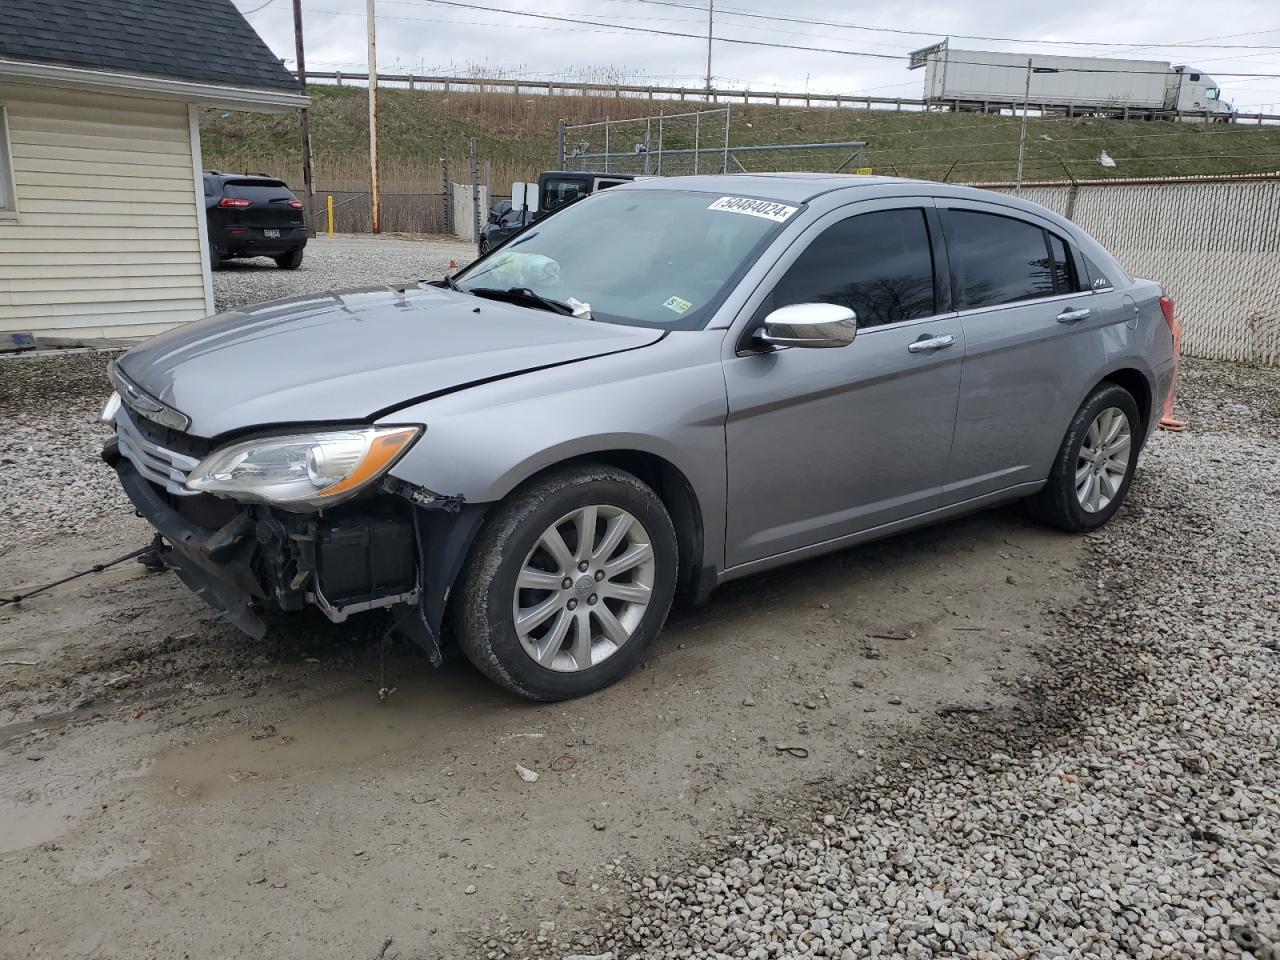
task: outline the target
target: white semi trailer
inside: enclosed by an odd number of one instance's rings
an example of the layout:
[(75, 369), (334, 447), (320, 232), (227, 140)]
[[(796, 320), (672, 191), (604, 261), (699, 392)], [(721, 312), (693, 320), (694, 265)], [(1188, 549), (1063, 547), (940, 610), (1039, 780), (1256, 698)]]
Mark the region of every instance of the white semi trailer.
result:
[[(911, 53), (910, 69), (925, 67), (925, 99), (963, 110), (985, 110), (1022, 105), (1024, 98), (1035, 108), (1139, 117), (1162, 111), (1182, 112), (1192, 119), (1230, 117), (1231, 105), (1220, 100), (1220, 88), (1210, 75), (1190, 66), (1175, 66), (1163, 61), (1078, 57), (955, 49), (944, 43)], [(1031, 64), (1028, 94), (1028, 59)]]

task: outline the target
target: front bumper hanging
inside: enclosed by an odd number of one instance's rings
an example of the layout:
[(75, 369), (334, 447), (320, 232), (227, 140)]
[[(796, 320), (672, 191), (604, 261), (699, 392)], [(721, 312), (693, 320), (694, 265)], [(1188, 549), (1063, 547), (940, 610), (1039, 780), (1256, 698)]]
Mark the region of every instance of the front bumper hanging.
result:
[(484, 513), (482, 505), (466, 505), (461, 498), (424, 498), (420, 490), (395, 482), (371, 496), (321, 514), (292, 514), (262, 505), (216, 500), (217, 527), (209, 526), (209, 510), (197, 520), (188, 516), (200, 498), (190, 497), (174, 502), (146, 479), (120, 451), (114, 439), (105, 445), (102, 458), (115, 469), (123, 488), (139, 515), (152, 524), (168, 544), (160, 557), (196, 595), (231, 624), (256, 639), (267, 632), (260, 612), (267, 604), (290, 612), (312, 603), (335, 623), (371, 609), (392, 608), (395, 628), (423, 648), (434, 664), (440, 662), (440, 634), (450, 589), (461, 568)]

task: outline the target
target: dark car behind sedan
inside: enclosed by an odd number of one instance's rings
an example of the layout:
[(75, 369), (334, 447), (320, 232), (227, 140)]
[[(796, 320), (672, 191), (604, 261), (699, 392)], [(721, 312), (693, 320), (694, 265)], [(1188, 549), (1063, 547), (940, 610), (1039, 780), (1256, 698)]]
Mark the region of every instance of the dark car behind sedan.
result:
[(301, 265), (307, 238), (302, 204), (283, 181), (264, 175), (234, 175), (209, 170), (203, 176), (208, 237), (208, 256), (212, 270), (218, 270), (227, 259), (264, 256), (272, 258), (280, 268), (293, 270)]

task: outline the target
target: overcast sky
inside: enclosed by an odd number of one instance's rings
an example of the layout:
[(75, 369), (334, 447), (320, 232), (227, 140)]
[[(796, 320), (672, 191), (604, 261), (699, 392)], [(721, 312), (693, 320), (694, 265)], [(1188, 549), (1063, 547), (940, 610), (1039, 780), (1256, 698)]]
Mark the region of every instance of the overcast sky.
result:
[[(907, 72), (904, 54), (950, 35), (952, 47), (1160, 60), (1195, 65), (1218, 79), (1223, 97), (1238, 109), (1280, 112), (1280, 77), (1222, 76), (1231, 73), (1280, 74), (1280, 7), (1272, 0), (1151, 0), (1147, 2), (974, 0), (965, 3), (925, 0), (900, 13), (903, 5), (832, 0), (716, 0), (715, 36), (888, 55), (891, 59), (741, 45), (716, 40), (711, 71), (718, 86), (921, 97), (924, 71)], [(423, 0), (378, 0), (378, 67), (384, 71), (471, 73), (478, 69), (539, 79), (620, 78), (699, 86), (705, 73), (706, 0), (537, 0), (458, 0), (486, 7), (592, 20), (603, 26), (582, 26), (503, 13), (447, 6)], [(308, 69), (366, 71), (365, 0), (303, 0)], [(269, 45), (292, 67), (294, 52), (291, 0), (234, 0)], [(615, 29), (623, 25), (699, 36), (695, 38), (643, 34)], [(799, 22), (778, 22), (733, 15), (745, 12), (793, 18)], [(961, 37), (967, 35), (1014, 38), (1013, 43)], [(879, 31), (820, 24), (815, 21), (883, 28)], [(1075, 47), (1045, 41), (1086, 41)]]

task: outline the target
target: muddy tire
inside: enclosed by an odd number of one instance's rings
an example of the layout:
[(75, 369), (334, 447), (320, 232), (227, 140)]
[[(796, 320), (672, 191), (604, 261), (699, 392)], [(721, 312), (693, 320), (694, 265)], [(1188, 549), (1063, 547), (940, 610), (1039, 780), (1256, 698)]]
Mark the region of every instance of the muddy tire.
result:
[(654, 491), (632, 474), (607, 466), (586, 464), (556, 472), (519, 488), (494, 510), (478, 534), (449, 614), (459, 647), (479, 670), (503, 688), (531, 700), (556, 701), (587, 695), (610, 685), (632, 670), (665, 622), (677, 581), (678, 550), (674, 528), (666, 508)]
[(1129, 392), (1116, 384), (1104, 382), (1091, 392), (1073, 418), (1054, 461), (1046, 486), (1027, 501), (1031, 513), (1039, 522), (1070, 532), (1083, 532), (1100, 527), (1116, 513), (1126, 498), (1136, 467), (1144, 429), (1136, 402)]

